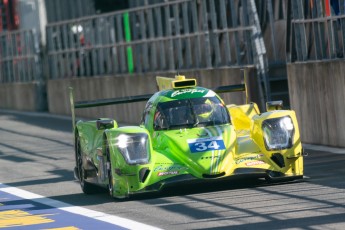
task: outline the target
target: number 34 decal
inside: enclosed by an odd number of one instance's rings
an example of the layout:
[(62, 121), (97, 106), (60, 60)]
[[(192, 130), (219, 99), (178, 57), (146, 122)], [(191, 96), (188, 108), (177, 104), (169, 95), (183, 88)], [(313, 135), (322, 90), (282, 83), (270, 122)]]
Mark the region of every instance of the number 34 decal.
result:
[(209, 138), (193, 139), (187, 140), (190, 150), (192, 153), (201, 152), (218, 150), (222, 150), (226, 148), (225, 147), (223, 139), (220, 137), (212, 137), (214, 138)]

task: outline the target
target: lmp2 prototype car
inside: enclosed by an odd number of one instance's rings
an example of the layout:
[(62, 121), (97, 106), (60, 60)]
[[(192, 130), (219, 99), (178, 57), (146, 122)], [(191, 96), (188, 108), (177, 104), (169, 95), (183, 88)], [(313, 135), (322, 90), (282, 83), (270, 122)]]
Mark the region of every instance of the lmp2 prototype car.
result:
[[(280, 179), (295, 180), (303, 177), (303, 153), (295, 111), (276, 109), (281, 105), (276, 102), (267, 103), (268, 111), (260, 113), (257, 105), (253, 103), (226, 106), (216, 92), (245, 90), (245, 85), (229, 86), (228, 90), (212, 90), (196, 86), (196, 79), (187, 79), (181, 76), (174, 78), (157, 77), (157, 81), (160, 91), (151, 96), (145, 95), (137, 97), (108, 99), (104, 100), (83, 102), (74, 102), (72, 88), (70, 93), (75, 143), (75, 152), (76, 166), (74, 171), (84, 193), (93, 193), (96, 186), (108, 188), (110, 195), (117, 198), (124, 198), (134, 194), (153, 191), (159, 191), (166, 185), (184, 183), (203, 182), (233, 178), (239, 175), (243, 178), (252, 177), (264, 178), (269, 180)], [(143, 113), (141, 124), (137, 126), (129, 126), (119, 127), (115, 120), (107, 118), (100, 118), (96, 120), (75, 122), (74, 109), (144, 100), (149, 98)]]

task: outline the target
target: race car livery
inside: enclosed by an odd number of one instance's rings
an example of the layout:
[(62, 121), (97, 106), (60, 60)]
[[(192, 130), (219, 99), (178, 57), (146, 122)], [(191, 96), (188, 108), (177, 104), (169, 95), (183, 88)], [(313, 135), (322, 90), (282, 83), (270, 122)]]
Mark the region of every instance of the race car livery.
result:
[[(106, 187), (112, 197), (124, 198), (134, 194), (146, 192), (159, 191), (166, 186), (182, 183), (205, 182), (219, 180), (224, 180), (238, 176), (242, 178), (251, 177), (264, 178), (268, 180), (293, 180), (303, 178), (303, 153), (295, 111), (281, 109), (281, 102), (267, 102), (267, 112), (261, 113), (255, 102), (242, 105), (226, 105), (216, 92), (218, 91), (196, 86), (196, 79), (187, 79), (183, 76), (177, 76), (173, 78), (156, 77), (160, 90), (153, 95), (145, 95), (136, 97), (101, 100), (90, 102), (74, 102), (72, 89), (70, 94), (73, 122), (76, 166), (74, 171), (84, 193), (92, 193), (96, 191), (96, 186)], [(107, 118), (100, 118), (96, 120), (75, 122), (74, 109), (96, 106), (145, 100), (149, 99), (143, 112), (142, 120), (139, 126), (127, 126), (119, 127), (115, 120)], [(228, 91), (246, 90), (245, 85), (228, 86)]]

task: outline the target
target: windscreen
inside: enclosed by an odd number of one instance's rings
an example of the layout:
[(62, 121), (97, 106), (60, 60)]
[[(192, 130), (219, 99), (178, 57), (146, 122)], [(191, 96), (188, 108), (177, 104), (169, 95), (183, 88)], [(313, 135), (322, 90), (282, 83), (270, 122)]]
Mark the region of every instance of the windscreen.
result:
[(154, 126), (155, 130), (166, 130), (171, 129), (190, 128), (200, 126), (210, 126), (217, 125), (226, 124), (230, 123), (230, 119), (227, 110), (222, 102), (216, 97), (204, 97), (200, 98), (194, 98), (158, 103), (154, 118)]

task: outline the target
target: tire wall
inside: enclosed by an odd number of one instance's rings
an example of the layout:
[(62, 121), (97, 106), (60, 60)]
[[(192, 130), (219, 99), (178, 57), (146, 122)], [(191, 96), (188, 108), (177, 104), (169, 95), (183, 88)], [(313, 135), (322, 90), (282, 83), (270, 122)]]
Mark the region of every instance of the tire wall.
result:
[(301, 139), (303, 143), (307, 143), (340, 147), (345, 147), (345, 61), (330, 61), (328, 62), (313, 62), (288, 64), (287, 68), (290, 99), (291, 108), (296, 111), (301, 133)]

